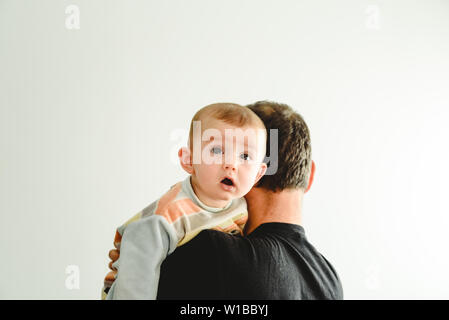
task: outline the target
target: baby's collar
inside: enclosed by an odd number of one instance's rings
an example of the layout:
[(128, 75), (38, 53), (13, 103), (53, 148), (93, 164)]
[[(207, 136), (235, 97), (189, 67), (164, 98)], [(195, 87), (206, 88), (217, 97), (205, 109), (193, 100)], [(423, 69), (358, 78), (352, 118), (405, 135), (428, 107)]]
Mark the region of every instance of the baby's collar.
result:
[(215, 213), (223, 211), (227, 209), (231, 206), (233, 201), (232, 200), (228, 202), (228, 203), (224, 208), (220, 208), (212, 207), (206, 205), (201, 201), (200, 200), (195, 193), (191, 184), (191, 176), (189, 175), (183, 182), (184, 187), (188, 192), (194, 202), (203, 209), (207, 211)]

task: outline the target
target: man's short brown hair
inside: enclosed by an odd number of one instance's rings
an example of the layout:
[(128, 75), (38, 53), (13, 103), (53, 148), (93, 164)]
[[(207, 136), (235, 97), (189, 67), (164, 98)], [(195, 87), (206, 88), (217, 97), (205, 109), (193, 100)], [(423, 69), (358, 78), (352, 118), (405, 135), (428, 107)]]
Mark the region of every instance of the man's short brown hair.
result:
[(271, 138), (270, 129), (278, 129), (278, 156), (273, 158), (278, 160), (276, 174), (263, 176), (256, 186), (262, 188), (275, 192), (287, 189), (307, 189), (311, 165), (311, 142), (309, 130), (304, 120), (301, 115), (295, 112), (292, 108), (285, 104), (278, 103), (267, 101), (260, 101), (247, 106), (247, 107), (257, 114), (264, 123), (268, 134), (266, 156), (274, 157), (270, 154), (270, 140)]

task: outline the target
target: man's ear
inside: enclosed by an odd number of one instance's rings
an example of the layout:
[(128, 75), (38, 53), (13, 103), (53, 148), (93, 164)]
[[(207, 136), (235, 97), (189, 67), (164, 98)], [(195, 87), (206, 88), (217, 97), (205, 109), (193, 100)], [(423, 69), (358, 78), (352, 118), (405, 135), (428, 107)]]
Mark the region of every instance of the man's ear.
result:
[(267, 164), (262, 162), (259, 170), (257, 174), (256, 179), (254, 183), (254, 185), (259, 181), (266, 172), (267, 170)]
[(179, 149), (178, 154), (178, 159), (179, 157), (181, 167), (188, 173), (191, 174), (194, 172), (193, 167), (191, 159), (191, 154), (189, 148), (185, 147), (183, 147)]
[(310, 189), (312, 185), (314, 178), (315, 171), (316, 169), (315, 162), (312, 160), (311, 168), (308, 184), (307, 188), (304, 193), (307, 193)]

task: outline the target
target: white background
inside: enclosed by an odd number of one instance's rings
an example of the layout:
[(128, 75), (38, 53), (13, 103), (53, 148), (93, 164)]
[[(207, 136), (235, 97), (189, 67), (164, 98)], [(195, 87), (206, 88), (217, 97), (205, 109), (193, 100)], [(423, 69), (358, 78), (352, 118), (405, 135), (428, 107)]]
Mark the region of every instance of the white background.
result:
[[(99, 299), (115, 228), (153, 201), (186, 174), (171, 160), (175, 149), (184, 143), (183, 136), (195, 111), (209, 103), (226, 101), (246, 104), (265, 99), (286, 103), (303, 115), (311, 130), (313, 157), (317, 165), (315, 183), (304, 199), (304, 226), (309, 240), (334, 265), (342, 281), (346, 299), (449, 299), (448, 216), (447, 192), (449, 154), (447, 150), (449, 108), (449, 1), (362, 1), (113, 1), (36, 1), (0, 0), (0, 299)], [(79, 7), (80, 29), (67, 29), (65, 8), (72, 3)], [(68, 265), (79, 266), (79, 289), (67, 289)]]

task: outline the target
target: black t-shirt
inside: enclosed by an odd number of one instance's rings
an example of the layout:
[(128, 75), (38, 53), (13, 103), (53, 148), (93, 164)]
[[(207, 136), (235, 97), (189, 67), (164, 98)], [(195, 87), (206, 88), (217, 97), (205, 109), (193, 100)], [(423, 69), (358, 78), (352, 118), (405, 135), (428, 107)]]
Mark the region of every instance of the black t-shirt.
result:
[(303, 227), (295, 224), (279, 223), (266, 223), (261, 225), (246, 237), (236, 236), (213, 230), (202, 231), (199, 235), (186, 244), (176, 249), (162, 264), (158, 293), (158, 299), (343, 299), (343, 291), (338, 275), (330, 263), (307, 241)]

